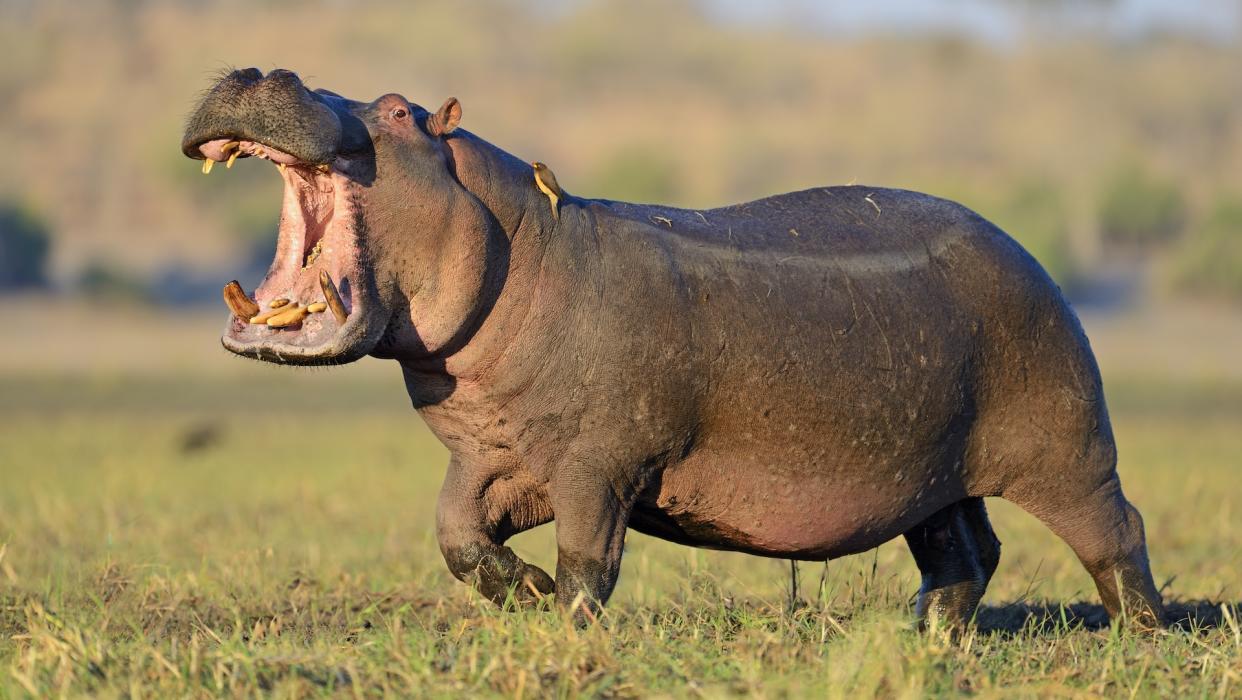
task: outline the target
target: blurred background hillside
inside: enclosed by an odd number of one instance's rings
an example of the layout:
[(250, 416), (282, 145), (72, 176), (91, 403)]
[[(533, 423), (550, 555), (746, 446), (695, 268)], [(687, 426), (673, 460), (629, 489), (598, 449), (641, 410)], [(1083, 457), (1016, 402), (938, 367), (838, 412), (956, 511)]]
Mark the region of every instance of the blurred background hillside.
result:
[(893, 0), (863, 10), (850, 3), (637, 0), (439, 3), (317, 2), (6, 2), (1, 6), (0, 129), (8, 159), (0, 174), (0, 286), (171, 303), (215, 301), (220, 283), (242, 272), (257, 276), (269, 258), (280, 187), (269, 169), (246, 167), (207, 179), (178, 150), (182, 120), (215, 73), (229, 67), (294, 68), (309, 82), (364, 100), (395, 90), (430, 108), (456, 94), (465, 107), (464, 126), (525, 158), (547, 160), (574, 194), (708, 207), (810, 186), (853, 182), (910, 188), (958, 199), (999, 223), (1029, 247), (1071, 293), (1083, 300), (1118, 301), (1141, 294), (1242, 303), (1242, 55), (1237, 4), (1221, 1)]
[[(94, 362), (111, 353), (144, 368), (161, 356), (215, 358), (220, 285), (235, 276), (251, 287), (270, 261), (280, 190), (272, 170), (247, 165), (207, 178), (178, 151), (182, 122), (203, 89), (228, 67), (292, 68), (309, 82), (361, 100), (395, 90), (432, 109), (451, 94), (464, 103), (464, 126), (523, 158), (552, 163), (564, 187), (576, 194), (705, 208), (805, 187), (853, 182), (916, 189), (959, 200), (1004, 227), (1038, 257), (1082, 310), (1098, 346), (1115, 347), (1141, 373), (1157, 361), (1166, 372), (1242, 376), (1232, 359), (1242, 304), (1242, 12), (1232, 0), (1088, 0), (888, 0), (874, 3), (746, 2), (739, 0), (492, 0), (464, 3), (302, 2), (0, 2), (0, 133), (8, 159), (0, 174), (0, 294), (14, 294), (3, 307), (16, 336), (0, 356), (0, 369), (77, 367), (88, 360), (75, 354), (84, 334), (95, 338)], [(185, 352), (161, 352), (179, 340), (161, 333), (154, 353), (135, 354), (150, 341), (112, 323), (127, 314), (164, 328), (186, 323)], [(1114, 341), (1107, 328), (1130, 328)]]
[[(451, 604), (437, 617), (455, 629), (468, 593), (445, 572), (434, 536), (435, 497), (448, 455), (412, 413), (395, 363), (370, 359), (339, 369), (294, 369), (237, 359), (219, 347), (226, 314), (219, 290), (231, 278), (252, 289), (271, 260), (281, 189), (273, 169), (248, 161), (206, 176), (178, 151), (183, 120), (219, 72), (234, 67), (293, 68), (311, 85), (367, 101), (393, 90), (433, 110), (452, 94), (464, 104), (463, 126), (524, 159), (546, 161), (573, 195), (711, 207), (801, 188), (852, 183), (915, 189), (958, 200), (1007, 229), (1045, 265), (1074, 302), (1101, 365), (1127, 493), (1144, 515), (1158, 580), (1171, 600), (1239, 601), (1242, 409), (1242, 1), (1226, 0), (486, 0), (475, 2), (0, 0), (0, 340), (0, 697), (25, 695), (11, 683), (47, 677), (42, 695), (110, 695), (90, 683), (106, 676), (128, 695), (171, 667), (199, 644), (203, 622), (244, 632), (285, 609), (339, 611), (370, 589)], [(967, 673), (923, 647), (913, 658), (952, 681), (927, 696), (986, 690), (999, 678), (1033, 677), (1030, 694), (1077, 694), (1045, 683), (1052, 666), (1071, 687), (1129, 673), (1134, 684), (1091, 686), (1092, 696), (1227, 696), (1242, 654), (1235, 625), (1212, 636), (1160, 636), (1161, 651), (1126, 641), (1104, 660), (1091, 638), (1060, 636), (1026, 645), (1026, 659), (966, 644)], [(733, 599), (784, 600), (789, 564), (674, 546), (632, 534), (616, 610), (712, 609), (695, 581), (714, 580)], [(797, 683), (825, 676), (821, 645), (727, 632), (657, 634), (658, 621), (640, 628), (663, 644), (654, 655), (617, 636), (619, 678), (694, 676), (684, 640), (717, 647), (706, 656), (727, 678), (772, 664), (771, 649), (798, 657), (784, 667)], [(987, 603), (1094, 600), (1093, 586), (1070, 552), (1033, 518), (999, 500), (988, 503), (1006, 553)], [(918, 575), (900, 538), (872, 554), (833, 563), (829, 599), (840, 618), (868, 596), (905, 628)], [(314, 678), (300, 664), (331, 669), (384, 651), (387, 619), (367, 633), (347, 610), (349, 633), (295, 626), (251, 657)], [(480, 648), (489, 673), (511, 677), (511, 650), (533, 649), (538, 665), (580, 663), (558, 643), (538, 646), (520, 625), (515, 637), (466, 634), (449, 680), (471, 677)], [(844, 664), (888, 681), (906, 662), (904, 648), (859, 626), (844, 635)], [(80, 662), (75, 692), (65, 690), (66, 654), (37, 646), (44, 604), (71, 622), (56, 651), (103, 638), (114, 663)], [(551, 527), (514, 538), (517, 553), (549, 570), (555, 562)], [(408, 655), (418, 679), (442, 673), (440, 640)], [(241, 659), (239, 636), (206, 644), (203, 658)], [(841, 697), (905, 694), (921, 694), (901, 680)], [(420, 608), (406, 629), (440, 630)], [(145, 693), (157, 697), (196, 694), (167, 686)]]

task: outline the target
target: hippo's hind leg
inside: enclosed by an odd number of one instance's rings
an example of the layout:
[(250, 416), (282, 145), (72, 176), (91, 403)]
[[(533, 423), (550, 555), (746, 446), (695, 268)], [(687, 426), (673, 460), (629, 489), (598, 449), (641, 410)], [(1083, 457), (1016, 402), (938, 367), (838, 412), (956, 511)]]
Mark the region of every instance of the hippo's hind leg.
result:
[(1163, 609), (1161, 597), (1154, 584), (1148, 558), (1143, 521), (1138, 511), (1125, 499), (1118, 476), (1114, 473), (1102, 484), (1080, 493), (1049, 484), (1047, 489), (1032, 489), (1005, 496), (1038, 518), (1071, 547), (1094, 581), (1109, 617), (1114, 620), (1126, 618), (1142, 627), (1158, 627), (1162, 625)]
[(970, 621), (999, 561), (1000, 543), (990, 526), (982, 498), (969, 498), (942, 509), (905, 534), (906, 539), (922, 576), (922, 580), (916, 609), (922, 626), (960, 629)]

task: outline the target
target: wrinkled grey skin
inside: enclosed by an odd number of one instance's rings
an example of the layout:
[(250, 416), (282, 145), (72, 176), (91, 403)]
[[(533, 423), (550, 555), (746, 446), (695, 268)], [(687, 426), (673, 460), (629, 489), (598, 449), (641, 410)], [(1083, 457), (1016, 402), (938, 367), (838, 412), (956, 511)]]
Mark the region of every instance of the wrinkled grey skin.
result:
[[(1073, 311), (1041, 267), (1004, 232), (960, 205), (918, 193), (869, 187), (824, 187), (713, 210), (696, 211), (564, 196), (556, 219), (525, 163), (461, 129), (439, 134), (429, 113), (393, 94), (368, 104), (310, 92), (290, 73), (227, 75), (189, 123), (185, 152), (212, 137), (203, 124), (241, 131), (311, 160), (338, 158), (358, 172), (361, 245), (374, 294), (362, 306), (383, 337), (333, 345), (298, 360), (330, 362), (367, 353), (399, 361), (413, 405), (452, 454), (437, 512), (439, 542), (452, 573), (497, 601), (553, 593), (562, 605), (584, 599), (579, 611), (607, 600), (616, 582), (627, 527), (682, 544), (818, 561), (858, 553), (904, 535), (923, 575), (919, 616), (958, 626), (971, 617), (1001, 552), (981, 499), (1002, 496), (1036, 516), (1071, 546), (1095, 581), (1108, 612), (1158, 624), (1162, 606), (1149, 569), (1141, 517), (1121, 493), (1114, 441), (1095, 360)], [(507, 537), (555, 519), (558, 554), (555, 580), (503, 546)], [(405, 124), (388, 118), (394, 105), (407, 105), (414, 115)], [(232, 350), (271, 360), (258, 345)]]

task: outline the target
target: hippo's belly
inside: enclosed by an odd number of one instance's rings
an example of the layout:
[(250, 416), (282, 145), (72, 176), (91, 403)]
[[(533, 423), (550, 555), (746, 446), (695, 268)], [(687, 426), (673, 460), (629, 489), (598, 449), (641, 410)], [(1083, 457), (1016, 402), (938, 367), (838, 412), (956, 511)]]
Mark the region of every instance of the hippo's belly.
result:
[(636, 506), (630, 525), (638, 531), (688, 545), (737, 551), (766, 556), (821, 560), (869, 550), (905, 532), (940, 509), (966, 496), (962, 480), (931, 463), (890, 463), (867, 460), (827, 461), (821, 465), (780, 463), (773, 454), (737, 454), (727, 457), (701, 450), (663, 472), (657, 492), (653, 487)]
[(703, 390), (696, 411), (689, 455), (666, 468), (638, 505), (633, 527), (676, 541), (771, 556), (821, 558), (866, 551), (904, 532), (942, 508), (968, 495), (971, 480), (964, 452), (977, 404), (973, 376), (979, 347), (974, 316), (951, 300), (947, 291), (920, 273), (858, 279), (828, 276), (826, 282), (790, 273), (772, 288), (782, 302), (771, 306), (744, 303), (755, 282), (741, 273), (714, 280), (712, 298), (733, 298), (698, 315), (694, 337), (703, 357)]
[(784, 372), (778, 367), (751, 376), (723, 377), (703, 407), (693, 446), (685, 458), (667, 466), (639, 502), (633, 527), (679, 542), (771, 556), (822, 559), (869, 550), (905, 532), (940, 509), (970, 495), (973, 479), (963, 452), (974, 419), (968, 389), (961, 383), (963, 358), (939, 354), (941, 363), (900, 362), (902, 353), (896, 350), (893, 371), (879, 371), (835, 358), (837, 372), (811, 360)]

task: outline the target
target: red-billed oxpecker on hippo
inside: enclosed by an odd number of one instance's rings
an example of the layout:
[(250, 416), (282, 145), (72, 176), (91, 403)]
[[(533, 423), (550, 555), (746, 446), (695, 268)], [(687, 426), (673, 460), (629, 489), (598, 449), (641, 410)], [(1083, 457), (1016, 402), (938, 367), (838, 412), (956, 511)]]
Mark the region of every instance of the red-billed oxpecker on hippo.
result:
[[(1076, 316), (1040, 265), (1004, 232), (959, 204), (913, 192), (860, 186), (822, 187), (707, 211), (575, 197), (563, 191), (549, 168), (519, 159), (458, 127), (462, 109), (454, 98), (432, 113), (394, 93), (365, 103), (306, 87), (292, 71), (246, 69), (223, 76), (190, 117), (181, 149), (205, 167), (250, 157), (274, 162), (285, 185), (276, 258), (252, 297), (234, 283), (224, 291), (232, 312), (222, 344), (236, 354), (283, 364), (342, 364), (370, 355), (399, 362), (414, 407), (452, 455), (437, 510), (438, 540), (451, 572), (496, 601), (547, 595), (589, 617), (615, 588), (627, 528), (679, 543), (780, 558), (821, 560), (859, 553), (903, 535), (922, 573), (918, 614), (956, 627), (971, 618), (1001, 554), (982, 498), (1000, 496), (1028, 510), (1068, 543), (1094, 579), (1108, 612), (1157, 625), (1163, 608), (1150, 574), (1141, 515), (1124, 497), (1115, 467), (1117, 454), (1096, 363)], [(503, 546), (509, 536), (555, 520), (558, 553), (555, 579)]]

